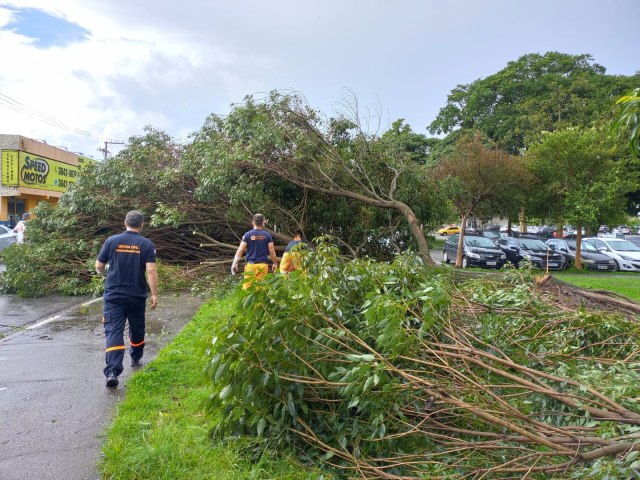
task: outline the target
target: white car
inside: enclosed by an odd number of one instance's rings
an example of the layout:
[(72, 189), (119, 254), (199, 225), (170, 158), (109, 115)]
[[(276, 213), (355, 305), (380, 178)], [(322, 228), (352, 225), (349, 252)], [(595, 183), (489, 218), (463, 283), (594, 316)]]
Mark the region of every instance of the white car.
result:
[(0, 224), (0, 251), (12, 244), (16, 242), (16, 235), (12, 231), (12, 230), (5, 226)]
[(584, 238), (583, 241), (590, 243), (596, 247), (600, 252), (615, 260), (619, 270), (624, 271), (633, 271), (640, 272), (640, 247), (626, 240), (619, 238), (592, 238)]

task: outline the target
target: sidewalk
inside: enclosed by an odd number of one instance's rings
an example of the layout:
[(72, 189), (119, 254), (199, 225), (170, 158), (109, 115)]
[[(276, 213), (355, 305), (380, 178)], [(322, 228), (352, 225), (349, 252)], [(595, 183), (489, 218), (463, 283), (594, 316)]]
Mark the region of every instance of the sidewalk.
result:
[[(55, 320), (0, 340), (0, 480), (46, 479), (95, 480), (101, 478), (95, 465), (99, 458), (102, 440), (101, 435), (112, 418), (114, 407), (126, 392), (126, 380), (130, 373), (128, 353), (125, 357), (125, 369), (117, 390), (106, 388), (102, 369), (104, 365), (104, 335), (101, 322), (102, 301), (66, 310)], [(147, 330), (145, 360), (150, 361), (196, 313), (204, 299), (186, 295), (180, 296), (162, 295), (157, 310), (147, 312)]]

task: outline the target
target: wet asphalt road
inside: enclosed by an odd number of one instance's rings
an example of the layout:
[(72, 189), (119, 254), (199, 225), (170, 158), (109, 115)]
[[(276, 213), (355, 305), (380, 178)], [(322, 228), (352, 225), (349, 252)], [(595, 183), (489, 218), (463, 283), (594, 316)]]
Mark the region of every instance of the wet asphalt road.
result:
[[(125, 369), (118, 389), (107, 389), (102, 371), (104, 364), (104, 335), (101, 322), (102, 301), (79, 303), (80, 298), (41, 299), (37, 303), (32, 299), (23, 304), (15, 298), (0, 297), (0, 311), (3, 324), (11, 324), (11, 331), (5, 330), (5, 337), (0, 339), (0, 480), (46, 479), (95, 480), (100, 478), (96, 464), (99, 459), (104, 430), (112, 418), (114, 406), (126, 394), (126, 380), (131, 373), (128, 353), (125, 357)], [(147, 333), (144, 359), (148, 362), (196, 313), (204, 299), (190, 296), (165, 296), (160, 297), (158, 310), (147, 312)], [(23, 315), (7, 316), (4, 307), (8, 304)]]
[(0, 295), (0, 338), (10, 335), (24, 326), (47, 318), (59, 314), (70, 307), (86, 301), (91, 297), (68, 297), (55, 295), (39, 298), (21, 298), (15, 295)]

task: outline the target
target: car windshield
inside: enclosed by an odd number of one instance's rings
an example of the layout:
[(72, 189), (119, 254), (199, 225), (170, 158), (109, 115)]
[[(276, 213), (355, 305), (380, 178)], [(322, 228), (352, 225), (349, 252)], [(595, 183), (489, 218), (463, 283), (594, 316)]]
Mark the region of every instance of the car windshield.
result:
[(520, 239), (520, 245), (523, 249), (536, 252), (546, 252), (548, 248), (546, 244), (540, 240), (532, 239)]
[(495, 244), (489, 239), (484, 237), (474, 236), (472, 237), (465, 237), (465, 244), (470, 247), (487, 248), (496, 248)]
[(484, 231), (483, 233), (482, 231), (482, 236), (492, 239), (501, 238), (501, 234), (496, 231)]
[(640, 252), (640, 247), (626, 240), (621, 240), (619, 241), (612, 241), (608, 242), (609, 247), (613, 250), (617, 251)]
[[(581, 242), (581, 250), (584, 252), (598, 253), (599, 252), (596, 247), (591, 244), (587, 242)], [(566, 242), (568, 246), (570, 251), (576, 251), (576, 246), (577, 242), (574, 240), (566, 240)]]

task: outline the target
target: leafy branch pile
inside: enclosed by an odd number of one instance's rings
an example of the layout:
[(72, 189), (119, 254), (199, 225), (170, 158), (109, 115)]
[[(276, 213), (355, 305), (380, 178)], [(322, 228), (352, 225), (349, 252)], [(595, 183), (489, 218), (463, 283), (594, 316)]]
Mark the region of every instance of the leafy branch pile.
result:
[(416, 257), (403, 254), (390, 264), (364, 259), (342, 262), (333, 246), (321, 243), (315, 251), (304, 254), (304, 267), (288, 276), (274, 276), (239, 294), (237, 312), (213, 337), (206, 370), (213, 387), (208, 406), (222, 412), (214, 430), (216, 436), (252, 434), (269, 436), (296, 447), (305, 461), (325, 461), (347, 477), (393, 479), (416, 478), (630, 478), (638, 474), (640, 443), (640, 330), (635, 319), (604, 312), (592, 312), (564, 305), (558, 297), (537, 290), (531, 278), (517, 272), (456, 282), (451, 276), (424, 267)]

